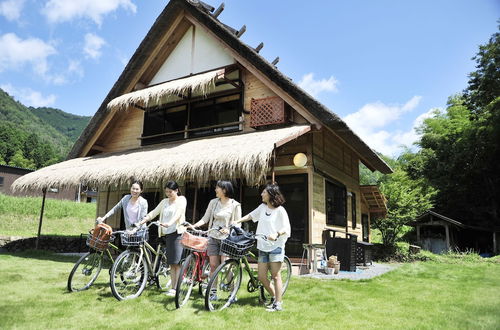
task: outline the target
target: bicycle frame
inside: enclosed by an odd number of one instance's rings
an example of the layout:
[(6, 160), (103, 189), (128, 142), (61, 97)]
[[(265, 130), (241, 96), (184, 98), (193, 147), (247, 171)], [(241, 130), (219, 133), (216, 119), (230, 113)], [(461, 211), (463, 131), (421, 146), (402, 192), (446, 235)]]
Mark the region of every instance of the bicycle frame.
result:
[[(140, 259), (145, 258), (149, 273), (153, 275), (156, 275), (156, 270), (161, 258), (162, 254), (161, 251), (160, 253), (162, 247), (162, 243), (159, 243), (158, 246), (156, 250), (146, 241), (144, 243), (139, 245), (140, 255)], [(154, 260), (153, 264), (151, 259), (150, 254), (146, 252), (149, 251), (155, 255)], [(139, 264), (136, 266), (139, 267)]]

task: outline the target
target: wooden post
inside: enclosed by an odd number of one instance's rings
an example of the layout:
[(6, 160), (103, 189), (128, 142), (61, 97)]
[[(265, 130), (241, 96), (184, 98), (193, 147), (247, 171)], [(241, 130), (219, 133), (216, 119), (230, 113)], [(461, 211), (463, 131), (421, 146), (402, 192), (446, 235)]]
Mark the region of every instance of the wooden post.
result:
[(273, 149), (272, 156), (272, 182), (270, 183), (274, 184), (275, 182), (275, 172), (276, 156), (276, 144)]
[(35, 247), (36, 250), (38, 250), (40, 235), (41, 237), (41, 230), (43, 218), (45, 203), (47, 188), (43, 188), (42, 190), (43, 194), (42, 205), (40, 214), (38, 230), (36, 242)]
[(445, 225), (446, 241), (447, 250), (450, 251), (450, 239), (449, 226), (447, 225)]
[(192, 222), (193, 224), (196, 223), (196, 211), (197, 207), (198, 189), (198, 184), (195, 185), (194, 194), (193, 210), (192, 217)]
[(417, 225), (416, 228), (417, 239), (417, 243), (420, 245), (421, 244), (420, 241), (420, 225)]
[(493, 253), (496, 254), (497, 254), (498, 250), (497, 247), (496, 232), (491, 233), (493, 234)]

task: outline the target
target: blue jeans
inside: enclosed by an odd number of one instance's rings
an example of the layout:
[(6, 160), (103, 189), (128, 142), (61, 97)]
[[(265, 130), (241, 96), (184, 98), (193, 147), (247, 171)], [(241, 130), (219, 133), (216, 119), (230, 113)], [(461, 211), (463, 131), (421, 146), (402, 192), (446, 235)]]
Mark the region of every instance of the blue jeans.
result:
[(283, 262), (285, 254), (284, 248), (279, 247), (269, 252), (259, 251), (258, 260), (259, 263), (279, 262)]

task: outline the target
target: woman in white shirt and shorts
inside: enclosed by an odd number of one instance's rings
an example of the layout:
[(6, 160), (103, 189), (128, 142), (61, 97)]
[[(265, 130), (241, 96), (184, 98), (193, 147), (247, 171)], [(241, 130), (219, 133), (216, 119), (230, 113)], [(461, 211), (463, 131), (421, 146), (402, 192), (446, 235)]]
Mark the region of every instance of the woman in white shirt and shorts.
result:
[[(274, 298), (268, 306), (267, 311), (282, 311), (282, 281), (280, 271), (285, 254), (285, 243), (290, 236), (291, 230), (288, 214), (281, 204), (285, 204), (285, 199), (281, 193), (278, 185), (274, 184), (268, 184), (261, 193), (263, 203), (253, 211), (244, 217), (240, 219), (240, 222), (251, 220), (258, 222), (256, 235), (265, 235), (267, 240), (258, 239), (257, 244), (257, 248), (259, 252), (258, 263), (258, 276), (265, 288)], [(274, 288), (270, 284), (270, 282), (267, 277), (268, 270), (270, 270)]]

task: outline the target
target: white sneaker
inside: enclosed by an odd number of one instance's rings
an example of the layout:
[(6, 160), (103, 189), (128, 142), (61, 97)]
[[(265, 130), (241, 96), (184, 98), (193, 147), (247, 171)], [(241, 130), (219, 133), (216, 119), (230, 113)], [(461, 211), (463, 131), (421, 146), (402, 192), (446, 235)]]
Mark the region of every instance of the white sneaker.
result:
[(165, 294), (168, 296), (174, 296), (176, 295), (176, 291), (175, 289), (171, 289)]
[(266, 309), (266, 311), (271, 312), (281, 311), (283, 310), (282, 303), (283, 302), (275, 302), (271, 307)]
[(265, 305), (266, 308), (271, 308), (275, 302), (275, 297), (271, 297), (270, 301), (267, 303)]

